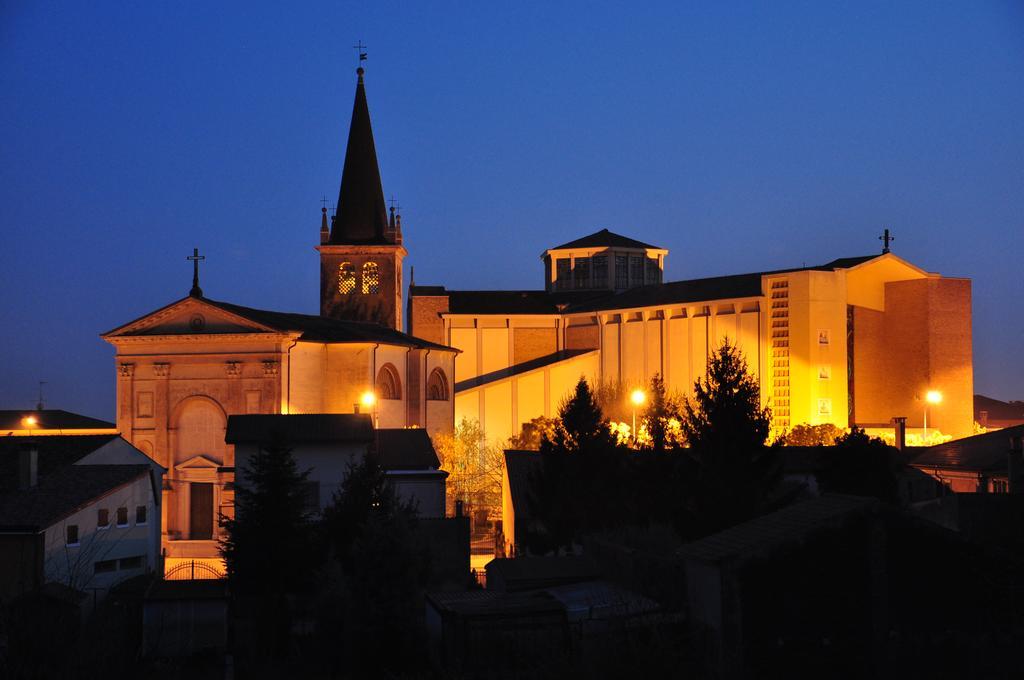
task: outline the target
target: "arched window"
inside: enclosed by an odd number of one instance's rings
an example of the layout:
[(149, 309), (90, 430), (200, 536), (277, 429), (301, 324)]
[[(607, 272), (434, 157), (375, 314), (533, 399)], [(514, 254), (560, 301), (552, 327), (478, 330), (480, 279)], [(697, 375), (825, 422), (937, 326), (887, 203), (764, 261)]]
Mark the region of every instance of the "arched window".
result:
[(398, 373), (394, 366), (389, 363), (381, 367), (376, 378), (376, 394), (379, 399), (401, 399), (401, 385)]
[(356, 287), (355, 270), (351, 262), (343, 262), (339, 265), (338, 286), (340, 294), (350, 294), (354, 292)]
[(373, 262), (368, 262), (363, 265), (362, 274), (362, 294), (377, 294), (379, 291), (379, 268), (377, 264)]
[(428, 400), (441, 401), (449, 401), (449, 396), (448, 381), (443, 371), (439, 368), (435, 368), (431, 373), (428, 379), (426, 391)]

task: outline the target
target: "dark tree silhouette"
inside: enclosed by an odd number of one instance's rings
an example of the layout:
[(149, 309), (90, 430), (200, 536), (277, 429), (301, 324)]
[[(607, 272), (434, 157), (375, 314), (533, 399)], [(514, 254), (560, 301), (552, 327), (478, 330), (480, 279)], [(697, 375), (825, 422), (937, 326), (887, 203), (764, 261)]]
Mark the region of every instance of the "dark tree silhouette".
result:
[(581, 377), (573, 393), (560, 407), (560, 421), (551, 439), (544, 437), (540, 446), (541, 466), (534, 484), (533, 512), (546, 529), (547, 535), (533, 537), (529, 547), (538, 553), (570, 546), (586, 531), (611, 525), (624, 518), (627, 474), (625, 455), (618, 445), (588, 383)]
[(823, 449), (823, 466), (816, 476), (818, 484), (822, 491), (874, 497), (889, 503), (898, 503), (898, 481), (901, 465), (897, 450), (878, 438), (870, 437), (861, 429), (853, 427), (850, 433), (837, 438), (834, 446)]
[(693, 527), (698, 533), (710, 533), (752, 518), (764, 507), (768, 494), (780, 478), (781, 470), (777, 457), (765, 444), (769, 431), (771, 416), (770, 409), (761, 406), (758, 383), (748, 371), (746, 362), (738, 348), (727, 340), (710, 356), (706, 377), (695, 382), (693, 398), (684, 400), (682, 428), (697, 466), (697, 478), (692, 480), (690, 496)]
[(279, 658), (287, 654), (291, 613), (290, 598), (308, 589), (314, 565), (311, 519), (306, 486), (308, 471), (300, 472), (289, 448), (275, 442), (259, 448), (257, 452), (239, 472), (240, 481), (235, 488), (235, 518), (223, 521), (227, 534), (220, 547), (227, 566), (228, 580), (240, 615), (252, 618), (256, 624), (258, 652)]
[(642, 420), (651, 438), (651, 447), (655, 453), (662, 453), (668, 448), (677, 448), (678, 442), (669, 441), (668, 425), (670, 420), (682, 421), (680, 406), (672, 396), (667, 393), (662, 376), (657, 372), (651, 379), (647, 404), (642, 416)]
[(372, 452), (362, 459), (349, 465), (346, 476), (331, 505), (325, 509), (322, 527), (330, 553), (324, 567), (327, 589), (319, 597), (319, 634), (326, 659), (332, 659), (356, 676), (364, 672), (397, 671), (409, 668), (424, 656), (421, 622), (423, 607), (420, 595), (430, 573), (429, 553), (417, 529), (417, 513), (413, 504), (400, 499)]

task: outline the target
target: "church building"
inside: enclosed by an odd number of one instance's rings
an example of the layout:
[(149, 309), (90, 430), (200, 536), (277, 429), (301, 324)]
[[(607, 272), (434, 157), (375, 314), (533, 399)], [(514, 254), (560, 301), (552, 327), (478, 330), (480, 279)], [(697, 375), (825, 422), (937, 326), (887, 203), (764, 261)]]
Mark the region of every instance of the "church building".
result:
[(193, 286), (188, 296), (101, 335), (116, 348), (117, 429), (124, 437), (168, 470), (163, 484), (163, 547), (169, 568), (182, 559), (218, 559), (219, 517), (233, 515), (234, 447), (224, 441), (229, 416), (245, 414), (321, 414), (370, 413), (377, 428), (419, 427), (431, 434), (451, 431), (454, 420), (454, 368), (457, 349), (402, 333), (402, 241), (400, 215), (386, 213), (363, 78), (360, 67), (336, 213), (328, 226), (326, 207), (323, 211), (318, 246), (321, 276), (319, 316), (257, 309), (208, 298), (199, 286), (199, 254), (194, 252)]
[(534, 290), (449, 290), (442, 286), (411, 286), (409, 297), (409, 333), (462, 350), (455, 373), (455, 418), (478, 420), (492, 442), (503, 442), (536, 416), (553, 417), (581, 375), (593, 383), (644, 389), (654, 374), (662, 374), (668, 390), (689, 396), (695, 381), (705, 375), (708, 357), (726, 338), (739, 347), (759, 384), (763, 403), (771, 407), (776, 433), (803, 424), (891, 430), (891, 418), (906, 417), (908, 426), (959, 437), (973, 432), (973, 387), (970, 280), (930, 273), (890, 253), (887, 236), (882, 254), (842, 258), (816, 266), (669, 282), (662, 281), (668, 250), (604, 230), (543, 251), (543, 286)]

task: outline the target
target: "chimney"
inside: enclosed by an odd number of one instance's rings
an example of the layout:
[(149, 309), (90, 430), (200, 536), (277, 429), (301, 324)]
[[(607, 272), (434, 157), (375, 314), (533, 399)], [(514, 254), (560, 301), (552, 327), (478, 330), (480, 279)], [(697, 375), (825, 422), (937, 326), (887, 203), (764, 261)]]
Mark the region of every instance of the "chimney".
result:
[(35, 487), (38, 482), (38, 450), (37, 445), (33, 442), (29, 442), (23, 446), (19, 453), (19, 489), (23, 490)]
[(895, 417), (891, 420), (894, 424), (895, 446), (901, 452), (905, 450), (906, 442), (906, 425), (907, 417)]
[(1024, 493), (1024, 439), (1020, 436), (1010, 436), (1010, 450), (1008, 456), (1008, 492), (1012, 494), (1020, 494)]

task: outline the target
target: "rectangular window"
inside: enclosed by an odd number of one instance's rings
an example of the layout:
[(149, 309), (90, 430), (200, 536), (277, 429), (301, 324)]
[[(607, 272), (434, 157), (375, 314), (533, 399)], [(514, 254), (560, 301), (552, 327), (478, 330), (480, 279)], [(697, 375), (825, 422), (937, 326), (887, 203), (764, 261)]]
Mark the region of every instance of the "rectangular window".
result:
[(116, 512), (117, 527), (124, 527), (128, 526), (128, 514), (127, 507), (123, 507), (118, 508)]
[(596, 288), (608, 288), (608, 256), (596, 256), (592, 258), (593, 270), (593, 286)]
[(819, 367), (818, 378), (821, 380), (827, 380), (831, 379), (831, 367), (827, 365), (823, 365)]
[(821, 416), (830, 416), (832, 413), (832, 404), (831, 399), (818, 399), (818, 414)]
[(590, 287), (590, 258), (576, 258), (575, 261), (574, 273), (575, 289), (585, 289)]
[(117, 569), (117, 560), (102, 560), (94, 563), (94, 573), (97, 574), (113, 572)]
[(630, 286), (642, 286), (644, 283), (644, 258), (641, 256), (630, 256)]
[(629, 287), (628, 280), (628, 256), (615, 255), (615, 290), (622, 290)]
[(102, 530), (109, 528), (110, 521), (109, 518), (109, 510), (104, 508), (97, 510), (97, 528)]
[(135, 525), (147, 525), (147, 506), (143, 505), (136, 506), (136, 514)]
[(818, 345), (830, 345), (830, 331), (827, 329), (818, 329)]
[(130, 570), (143, 568), (144, 562), (142, 556), (132, 556), (134, 557), (123, 558), (118, 561), (118, 568), (122, 570)]
[(66, 525), (66, 545), (71, 546), (75, 546), (79, 545), (79, 536), (78, 525)]
[(556, 288), (561, 289), (568, 289), (570, 285), (571, 264), (569, 258), (560, 258), (556, 260)]
[(646, 284), (649, 285), (661, 283), (660, 278), (661, 271), (658, 264), (658, 260), (654, 258), (646, 258)]

